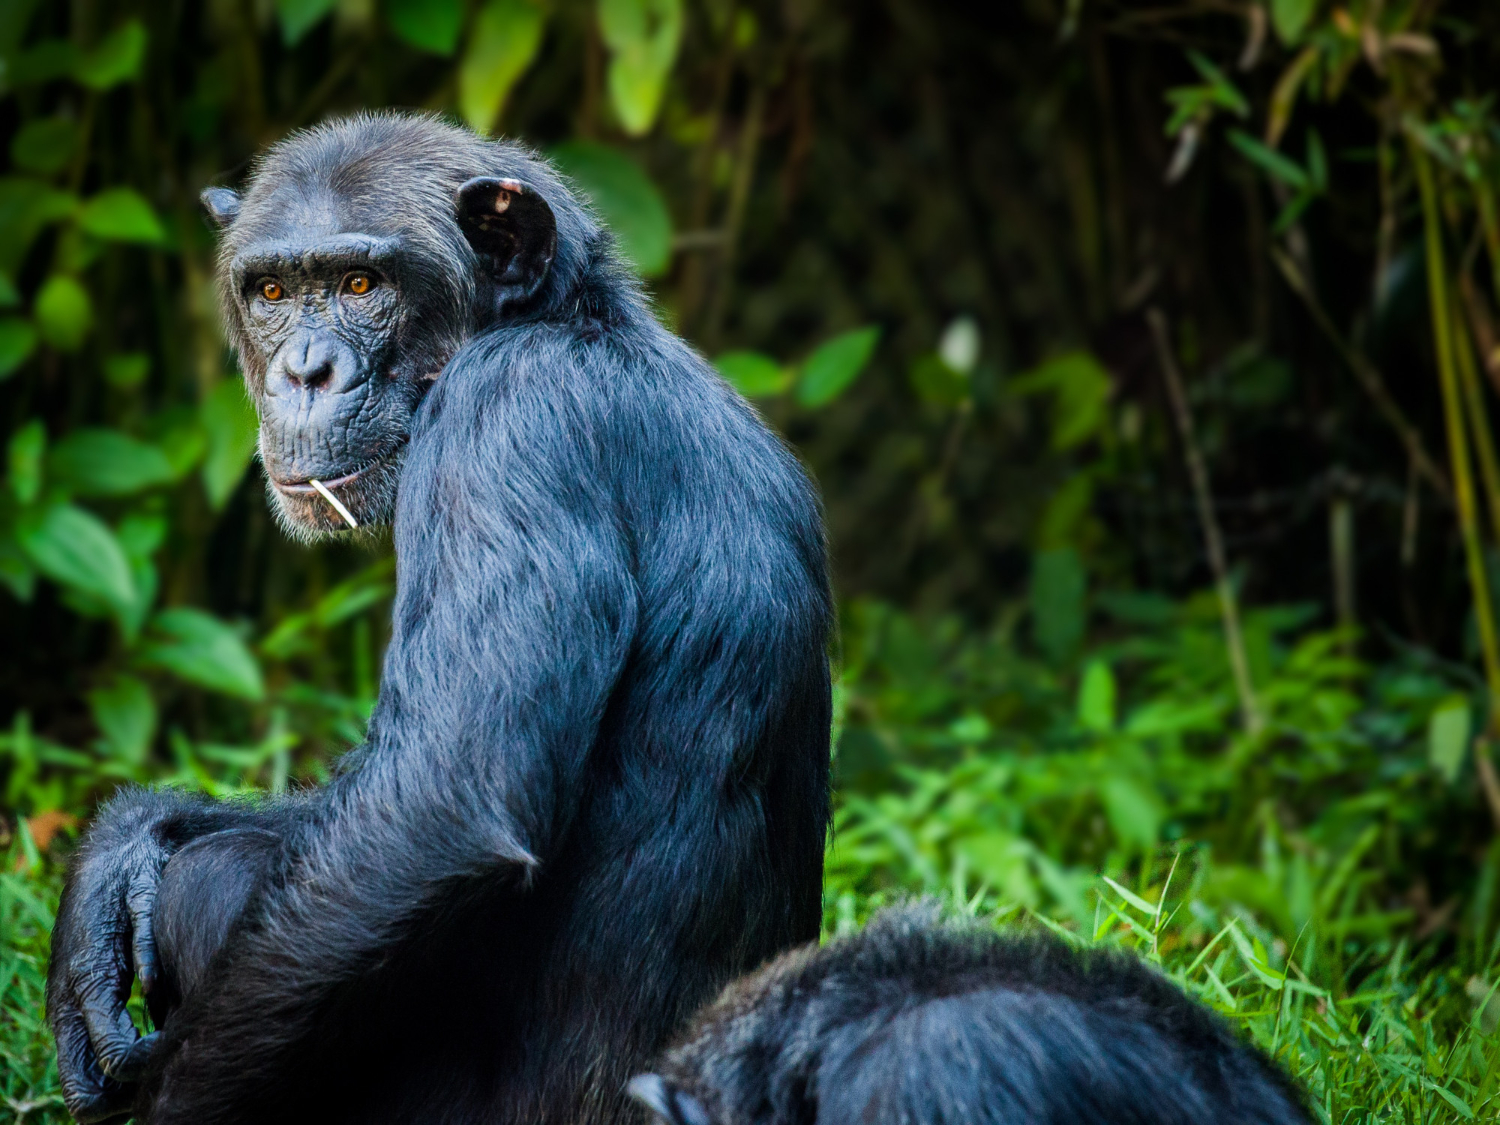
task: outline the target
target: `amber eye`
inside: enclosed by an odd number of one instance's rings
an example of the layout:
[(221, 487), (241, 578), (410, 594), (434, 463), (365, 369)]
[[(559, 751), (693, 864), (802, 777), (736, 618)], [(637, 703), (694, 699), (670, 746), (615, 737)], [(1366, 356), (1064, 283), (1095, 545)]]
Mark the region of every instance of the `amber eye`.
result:
[(346, 281), (346, 291), (353, 295), (362, 296), (369, 292), (373, 287), (374, 283), (368, 275), (361, 273), (354, 273)]
[(261, 288), (261, 295), (268, 301), (273, 302), (280, 301), (284, 296), (284, 290), (280, 283), (273, 280), (269, 280), (262, 283)]

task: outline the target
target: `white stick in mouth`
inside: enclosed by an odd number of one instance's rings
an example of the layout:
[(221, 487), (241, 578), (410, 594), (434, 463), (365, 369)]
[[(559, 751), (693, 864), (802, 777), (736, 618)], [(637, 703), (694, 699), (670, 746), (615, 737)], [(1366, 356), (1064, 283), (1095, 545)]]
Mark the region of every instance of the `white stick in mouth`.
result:
[(330, 504), (349, 526), (352, 529), (358, 529), (358, 523), (342, 502), (320, 481), (316, 479), (309, 479), (309, 484)]

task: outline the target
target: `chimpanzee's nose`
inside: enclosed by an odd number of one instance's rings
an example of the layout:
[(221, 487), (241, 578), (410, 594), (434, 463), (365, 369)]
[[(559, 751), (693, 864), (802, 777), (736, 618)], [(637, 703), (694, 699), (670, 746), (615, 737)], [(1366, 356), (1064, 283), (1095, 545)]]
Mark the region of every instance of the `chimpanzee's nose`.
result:
[(312, 394), (333, 395), (352, 390), (361, 383), (361, 366), (356, 355), (333, 332), (321, 327), (299, 329), (275, 354), (267, 372), (267, 394), (271, 396)]
[(322, 333), (310, 334), (288, 343), (282, 369), (285, 378), (293, 387), (314, 390), (324, 389), (332, 380), (335, 370), (336, 351)]

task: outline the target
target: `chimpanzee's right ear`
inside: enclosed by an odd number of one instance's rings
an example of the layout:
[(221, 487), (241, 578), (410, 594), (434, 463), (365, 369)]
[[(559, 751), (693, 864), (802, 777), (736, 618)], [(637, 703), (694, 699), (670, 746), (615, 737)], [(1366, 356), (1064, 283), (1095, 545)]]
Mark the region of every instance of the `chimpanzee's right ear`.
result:
[(242, 198), (234, 191), (227, 188), (212, 187), (204, 190), (200, 195), (200, 200), (210, 220), (220, 231), (230, 225), (238, 215)]
[(713, 1125), (712, 1118), (698, 1100), (677, 1085), (657, 1074), (647, 1073), (635, 1076), (628, 1084), (626, 1091), (632, 1098), (652, 1111), (664, 1125)]
[(455, 218), (495, 288), (497, 311), (527, 300), (539, 290), (550, 269), (557, 250), (556, 220), (551, 208), (538, 192), (517, 180), (483, 176), (464, 182), (455, 193)]

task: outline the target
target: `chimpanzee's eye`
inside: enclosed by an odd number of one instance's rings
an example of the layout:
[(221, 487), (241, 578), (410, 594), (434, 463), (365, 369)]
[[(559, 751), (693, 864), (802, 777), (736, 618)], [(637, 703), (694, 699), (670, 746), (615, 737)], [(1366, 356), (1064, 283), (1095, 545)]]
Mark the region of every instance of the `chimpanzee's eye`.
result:
[(265, 300), (272, 302), (281, 301), (285, 295), (283, 287), (279, 282), (272, 280), (266, 280), (261, 284), (260, 291)]
[(348, 293), (357, 296), (365, 295), (373, 289), (375, 283), (369, 275), (362, 273), (355, 273), (348, 276), (345, 282), (345, 288)]

